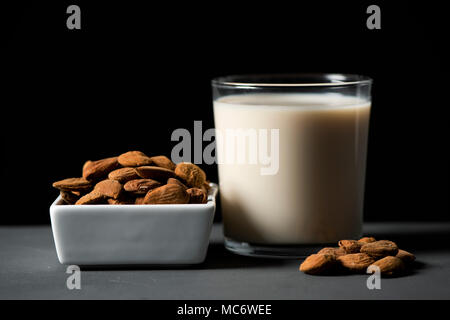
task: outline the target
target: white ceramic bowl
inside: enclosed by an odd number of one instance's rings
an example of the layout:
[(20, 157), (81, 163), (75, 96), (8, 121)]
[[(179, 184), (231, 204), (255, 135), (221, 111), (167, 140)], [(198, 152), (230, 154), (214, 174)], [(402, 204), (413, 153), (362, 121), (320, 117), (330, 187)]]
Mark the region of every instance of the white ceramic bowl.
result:
[(51, 224), (58, 258), (62, 264), (89, 265), (135, 265), (139, 264), (156, 265), (191, 264), (201, 263), (205, 259), (216, 205), (215, 199), (219, 188), (216, 184), (211, 184), (207, 204), (143, 205), (61, 205), (59, 196), (50, 207)]

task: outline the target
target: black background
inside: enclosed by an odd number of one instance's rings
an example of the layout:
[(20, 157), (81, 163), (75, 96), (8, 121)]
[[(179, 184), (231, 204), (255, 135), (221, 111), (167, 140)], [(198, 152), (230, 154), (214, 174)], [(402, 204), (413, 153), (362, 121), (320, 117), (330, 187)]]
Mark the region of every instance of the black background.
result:
[[(313, 5), (302, 1), (269, 3), (233, 1), (219, 2), (150, 2), (146, 5), (128, 2), (56, 1), (36, 4), (22, 2), (2, 11), (2, 21), (6, 21), (3, 50), (6, 54), (3, 74), (1, 120), (2, 206), (0, 224), (49, 223), (48, 207), (59, 193), (50, 186), (53, 181), (80, 174), (82, 164), (88, 159), (94, 160), (136, 149), (150, 154), (169, 154), (175, 143), (169, 140), (175, 128), (193, 129), (193, 120), (203, 120), (204, 130), (213, 126), (210, 80), (214, 77), (227, 74), (293, 72), (336, 72), (366, 74), (374, 79), (366, 185), (365, 220), (449, 220), (448, 121), (447, 115), (448, 101), (441, 98), (445, 91), (438, 85), (443, 78), (444, 58), (442, 47), (449, 39), (439, 15), (444, 9), (433, 3), (417, 5), (406, 1), (385, 2), (315, 1)], [(382, 30), (366, 29), (366, 7), (377, 3), (381, 8)], [(81, 6), (81, 30), (68, 30), (66, 9), (71, 3)], [(203, 166), (212, 181), (217, 181), (217, 167)]]

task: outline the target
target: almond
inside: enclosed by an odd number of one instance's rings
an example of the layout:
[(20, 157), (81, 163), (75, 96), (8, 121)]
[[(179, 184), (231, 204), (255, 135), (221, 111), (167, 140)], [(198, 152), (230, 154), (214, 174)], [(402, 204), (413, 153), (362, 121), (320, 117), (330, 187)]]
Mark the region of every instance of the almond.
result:
[(396, 257), (400, 259), (405, 263), (409, 263), (413, 262), (416, 258), (413, 254), (407, 251), (400, 249), (399, 249), (397, 254)]
[(67, 203), (70, 204), (75, 204), (78, 200), (80, 197), (80, 196), (75, 194), (75, 193), (68, 191), (60, 191), (61, 198)]
[(94, 190), (95, 191), (102, 195), (106, 197), (117, 199), (120, 195), (122, 190), (122, 185), (118, 182), (119, 181), (106, 179), (100, 182), (95, 185)]
[(323, 254), (334, 255), (336, 258), (343, 255), (347, 254), (343, 248), (337, 247), (324, 247), (326, 248), (322, 248), (319, 252), (318, 250), (317, 254)]
[(162, 185), (158, 181), (150, 179), (136, 179), (134, 180), (129, 181), (124, 185), (124, 189), (128, 192), (138, 195), (144, 195), (149, 191), (156, 188), (160, 187)]
[(135, 199), (133, 199), (125, 197), (119, 197), (118, 199), (108, 198), (107, 201), (108, 204), (117, 205), (133, 204), (135, 203)]
[(334, 255), (320, 254), (312, 254), (306, 258), (300, 266), (299, 269), (301, 271), (308, 274), (323, 274), (328, 272), (332, 270), (336, 264), (336, 259)]
[(137, 167), (136, 170), (137, 174), (142, 178), (149, 179), (151, 179), (159, 181), (167, 181), (168, 178), (173, 177), (175, 175), (173, 171), (165, 168), (153, 166), (143, 166), (141, 167)]
[(377, 240), (373, 237), (364, 237), (358, 240), (358, 242), (362, 245), (366, 243), (376, 242), (375, 241)]
[(382, 257), (389, 256), (394, 256), (396, 255), (398, 251), (398, 247), (397, 246), (394, 242), (387, 240), (381, 240), (373, 242), (364, 244), (361, 248), (359, 252), (366, 253), (377, 259), (384, 258)]
[(189, 202), (189, 195), (184, 188), (176, 184), (167, 184), (163, 186), (150, 191), (146, 195), (144, 200), (144, 204), (185, 204)]
[(186, 190), (190, 197), (190, 199), (189, 203), (198, 204), (202, 204), (207, 202), (207, 196), (205, 192), (201, 189), (197, 188), (191, 188)]
[(122, 166), (127, 167), (147, 166), (152, 164), (152, 160), (146, 155), (143, 152), (139, 151), (130, 151), (123, 154), (122, 154), (118, 157), (118, 161)]
[(349, 271), (358, 273), (361, 272), (365, 272), (368, 266), (374, 263), (375, 261), (372, 257), (367, 254), (363, 253), (352, 253), (354, 254), (349, 254), (340, 256), (336, 259), (340, 262), (340, 265), (345, 269)]
[(145, 197), (138, 197), (135, 199), (135, 203), (136, 205), (140, 205), (144, 204)]
[(387, 256), (373, 263), (372, 265), (380, 267), (380, 271), (382, 275), (393, 276), (398, 275), (404, 272), (405, 270), (405, 266), (403, 261), (399, 258), (392, 256)]
[(359, 253), (360, 251), (361, 245), (362, 244), (355, 240), (340, 240), (338, 243), (339, 247), (343, 248), (344, 249), (346, 253)]
[(179, 163), (175, 169), (175, 173), (177, 177), (179, 177), (182, 181), (186, 182), (187, 185), (191, 187), (201, 188), (204, 183), (205, 183), (206, 179), (206, 175), (204, 171), (200, 168), (194, 164), (190, 163)]
[(93, 191), (89, 193), (80, 198), (75, 204), (76, 205), (96, 204), (105, 203), (106, 201), (106, 197), (98, 192), (97, 191)]
[(127, 167), (123, 168), (117, 169), (109, 173), (108, 178), (112, 180), (116, 180), (123, 184), (124, 183), (131, 180), (139, 178), (138, 174), (136, 172), (135, 168)]
[(167, 180), (167, 184), (177, 184), (181, 186), (187, 190), (188, 189), (186, 185), (185, 185), (179, 180), (175, 178), (170, 178)]
[(170, 159), (165, 156), (154, 156), (150, 158), (152, 161), (153, 165), (160, 167), (162, 167), (173, 171), (176, 167), (175, 163), (173, 163)]
[(68, 178), (53, 183), (53, 187), (63, 191), (88, 191), (92, 189), (92, 183), (84, 178)]
[(94, 161), (88, 161), (83, 165), (82, 175), (85, 179), (90, 180), (99, 180), (105, 178), (108, 174), (110, 172), (114, 170), (119, 167), (118, 158), (116, 157), (112, 157)]

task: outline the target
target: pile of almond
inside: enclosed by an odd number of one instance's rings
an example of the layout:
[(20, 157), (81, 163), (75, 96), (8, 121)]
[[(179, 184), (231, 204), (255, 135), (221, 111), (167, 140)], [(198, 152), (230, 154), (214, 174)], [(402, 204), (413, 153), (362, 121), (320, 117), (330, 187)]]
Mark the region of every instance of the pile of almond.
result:
[(180, 163), (176, 165), (168, 158), (164, 156), (156, 156), (150, 157), (139, 151), (129, 151), (119, 156), (93, 161), (87, 161), (82, 168), (82, 177), (64, 179), (53, 183), (53, 187), (58, 188), (65, 204), (74, 204), (78, 205), (87, 204), (184, 204), (193, 203), (197, 204), (206, 203), (209, 186), (204, 171), (193, 163)]
[(305, 273), (315, 275), (341, 273), (366, 273), (369, 267), (373, 265), (378, 266), (382, 275), (387, 276), (398, 276), (404, 274), (407, 270), (411, 268), (412, 263), (415, 259), (414, 255), (404, 250), (399, 249), (397, 245), (393, 242), (388, 240), (377, 240), (372, 237), (365, 237), (358, 240), (342, 240), (338, 242), (339, 247), (327, 247), (322, 249), (315, 254), (308, 256), (301, 265), (299, 269)]

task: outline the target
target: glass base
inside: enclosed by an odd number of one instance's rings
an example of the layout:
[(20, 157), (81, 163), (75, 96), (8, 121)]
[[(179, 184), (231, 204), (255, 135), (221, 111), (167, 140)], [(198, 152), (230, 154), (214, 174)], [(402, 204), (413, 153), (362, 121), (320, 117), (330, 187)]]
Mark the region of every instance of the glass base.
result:
[(295, 245), (275, 245), (255, 244), (236, 241), (225, 237), (224, 244), (226, 249), (232, 252), (240, 255), (256, 257), (270, 258), (295, 259), (304, 258), (318, 251), (324, 247), (330, 246), (335, 247), (337, 243), (321, 244)]

